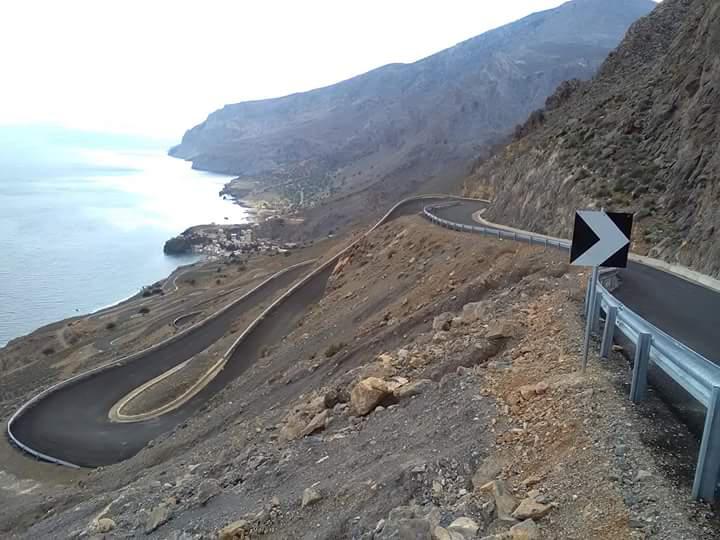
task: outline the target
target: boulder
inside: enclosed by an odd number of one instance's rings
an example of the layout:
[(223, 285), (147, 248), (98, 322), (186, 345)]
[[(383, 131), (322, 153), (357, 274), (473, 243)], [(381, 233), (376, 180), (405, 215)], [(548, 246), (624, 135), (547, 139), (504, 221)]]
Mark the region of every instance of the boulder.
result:
[(303, 493), (301, 506), (304, 508), (317, 502), (322, 499), (322, 494), (317, 490), (313, 488), (306, 488)]
[(451, 531), (443, 527), (437, 526), (432, 530), (432, 540), (465, 540), (465, 537), (459, 532), (455, 531)]
[(461, 517), (454, 520), (448, 527), (448, 531), (460, 533), (465, 540), (474, 539), (480, 527), (477, 522), (470, 518), (466, 517)]
[(362, 380), (355, 385), (351, 392), (351, 406), (356, 415), (362, 416), (367, 414), (373, 410), (378, 404), (390, 394), (390, 392), (385, 381), (375, 377), (369, 377)]
[(172, 516), (172, 510), (168, 505), (161, 504), (153, 509), (147, 517), (145, 527), (145, 533), (149, 534), (151, 533), (170, 520)]
[(486, 339), (491, 340), (498, 340), (513, 337), (515, 331), (513, 327), (510, 323), (506, 322), (496, 322), (491, 324), (487, 330), (485, 335)]
[(471, 480), (474, 488), (478, 489), (497, 478), (502, 471), (503, 465), (498, 459), (491, 457), (487, 457), (474, 473)]
[(510, 528), (510, 536), (512, 540), (540, 540), (540, 533), (536, 523), (531, 519), (527, 519), (518, 524), (515, 525)]
[(328, 414), (327, 410), (323, 410), (323, 411), (314, 416), (301, 432), (300, 435), (304, 437), (318, 431), (325, 429), (328, 419)]
[(519, 520), (534, 519), (539, 519), (551, 512), (552, 506), (539, 503), (535, 500), (530, 498), (526, 498), (519, 504), (512, 514), (512, 517)]
[(382, 353), (377, 357), (377, 361), (379, 361), (382, 365), (387, 366), (392, 366), (394, 360), (393, 356), (387, 353)]
[(518, 501), (511, 493), (509, 488), (505, 482), (501, 480), (494, 480), (482, 486), (481, 491), (491, 493), (494, 499), (497, 514), (499, 519), (508, 520), (513, 518), (512, 513), (518, 505)]
[(94, 525), (94, 530), (98, 533), (107, 533), (115, 529), (116, 525), (115, 521), (110, 518), (104, 517), (97, 520)]
[(548, 383), (544, 381), (540, 381), (535, 385), (534, 389), (536, 394), (540, 395), (544, 394), (548, 391), (549, 387)]
[(246, 520), (239, 520), (229, 524), (221, 529), (217, 532), (218, 540), (244, 540), (249, 539), (248, 531), (250, 527), (250, 523)]
[(399, 518), (395, 519), (388, 517), (381, 531), (373, 537), (379, 540), (432, 540), (432, 527), (430, 522), (424, 518), (414, 517)]
[(222, 490), (218, 481), (212, 478), (208, 478), (203, 480), (200, 484), (197, 491), (197, 499), (199, 503), (204, 506), (212, 498), (220, 494)]
[(462, 319), (464, 323), (469, 324), (475, 322), (484, 318), (486, 314), (487, 308), (487, 304), (484, 302), (473, 302), (465, 305), (462, 310)]

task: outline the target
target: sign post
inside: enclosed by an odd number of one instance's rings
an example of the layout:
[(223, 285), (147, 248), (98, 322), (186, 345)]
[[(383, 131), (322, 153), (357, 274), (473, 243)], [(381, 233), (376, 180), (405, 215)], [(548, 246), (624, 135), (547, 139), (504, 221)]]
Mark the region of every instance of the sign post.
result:
[(587, 364), (590, 338), (592, 331), (593, 318), (596, 311), (595, 303), (597, 300), (597, 285), (599, 273), (599, 266), (592, 267), (592, 272), (588, 284), (589, 297), (588, 302), (586, 316), (586, 324), (584, 336), (582, 370), (584, 374)]
[(571, 265), (592, 266), (592, 272), (588, 285), (588, 300), (586, 308), (586, 324), (583, 348), (582, 371), (586, 370), (593, 319), (597, 309), (597, 297), (596, 293), (600, 267), (625, 268), (627, 264), (632, 226), (633, 215), (625, 213), (607, 213), (603, 211), (576, 211), (570, 260)]

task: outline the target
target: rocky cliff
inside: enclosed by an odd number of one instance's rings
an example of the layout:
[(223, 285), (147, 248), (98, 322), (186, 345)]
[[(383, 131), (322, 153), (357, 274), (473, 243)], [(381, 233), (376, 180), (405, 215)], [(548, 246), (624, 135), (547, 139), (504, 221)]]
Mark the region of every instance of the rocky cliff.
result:
[(410, 165), (420, 172), (419, 162), (432, 166), (477, 155), (479, 147), (498, 140), (542, 103), (562, 79), (590, 77), (633, 22), (656, 6), (651, 0), (574, 0), (557, 8), (532, 15), (459, 44), (413, 64), (392, 64), (326, 88), (279, 98), (228, 105), (210, 115), (205, 122), (189, 130), (170, 154), (192, 161), (195, 168), (257, 177), (283, 184), (302, 178), (306, 202), (318, 190), (324, 195), (349, 191), (399, 176), (395, 173)]
[(712, 274), (720, 276), (720, 244), (716, 230), (720, 226), (719, 201), (720, 153), (717, 146), (720, 126), (720, 4), (713, 0), (665, 0), (652, 14), (633, 25), (621, 45), (611, 54), (592, 81), (567, 83), (515, 133), (517, 139), (492, 158), (480, 164), (466, 182), (466, 192), (495, 196), (492, 218), (559, 235), (569, 235), (575, 208), (599, 207), (636, 212), (635, 249)]

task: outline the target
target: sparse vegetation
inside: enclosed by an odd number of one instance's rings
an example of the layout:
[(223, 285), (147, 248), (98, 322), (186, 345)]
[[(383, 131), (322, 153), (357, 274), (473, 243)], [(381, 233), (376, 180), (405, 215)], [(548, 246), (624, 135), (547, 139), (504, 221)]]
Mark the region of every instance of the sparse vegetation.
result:
[(335, 355), (347, 345), (343, 342), (338, 342), (340, 343), (332, 344), (326, 349), (324, 354), (328, 358), (332, 357)]
[(112, 322), (108, 322), (105, 326), (105, 329), (111, 331), (115, 329), (117, 325), (115, 324), (117, 323), (110, 321)]
[(52, 347), (47, 347), (42, 350), (42, 354), (46, 355), (44, 356), (49, 356), (55, 353), (55, 349)]
[(139, 309), (139, 313), (144, 315), (149, 313), (150, 311), (150, 310), (147, 306), (143, 306)]

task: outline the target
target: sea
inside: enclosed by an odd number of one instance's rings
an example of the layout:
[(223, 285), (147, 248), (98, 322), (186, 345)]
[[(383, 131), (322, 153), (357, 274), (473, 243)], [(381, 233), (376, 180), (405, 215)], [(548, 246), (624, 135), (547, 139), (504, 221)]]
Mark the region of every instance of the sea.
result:
[(192, 170), (190, 163), (167, 156), (169, 142), (125, 136), (67, 130), (54, 127), (0, 126), (0, 348), (12, 339), (53, 321), (98, 310), (132, 296), (144, 286), (163, 279), (179, 266), (195, 262), (198, 256), (166, 256), (163, 252), (164, 241), (193, 225), (211, 223), (244, 223), (251, 220), (247, 210), (218, 195), (228, 176)]

